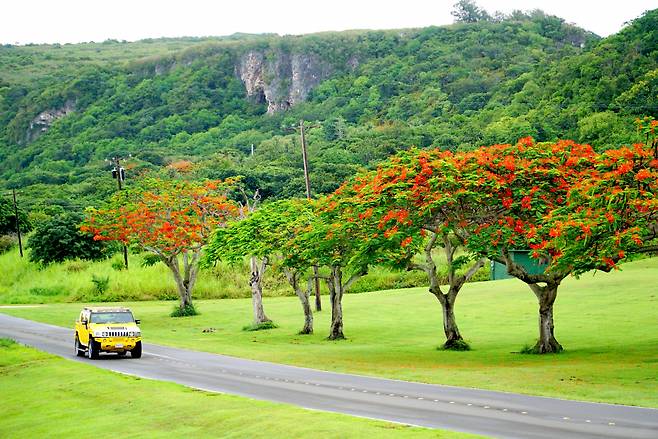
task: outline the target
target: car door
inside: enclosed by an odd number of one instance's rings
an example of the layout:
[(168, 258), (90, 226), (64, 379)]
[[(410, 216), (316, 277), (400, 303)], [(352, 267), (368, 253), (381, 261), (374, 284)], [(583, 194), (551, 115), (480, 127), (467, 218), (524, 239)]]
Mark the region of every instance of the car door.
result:
[(76, 330), (78, 334), (79, 340), (82, 345), (87, 345), (89, 341), (89, 333), (88, 326), (83, 323), (84, 321), (88, 322), (89, 318), (89, 313), (83, 310), (80, 315), (78, 320), (76, 323)]

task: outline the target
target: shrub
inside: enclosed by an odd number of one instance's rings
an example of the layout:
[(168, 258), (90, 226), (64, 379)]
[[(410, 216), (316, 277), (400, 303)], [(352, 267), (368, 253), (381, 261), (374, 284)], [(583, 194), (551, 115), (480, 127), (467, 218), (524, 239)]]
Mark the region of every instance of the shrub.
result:
[(39, 224), (28, 241), (28, 247), (30, 251), (30, 261), (45, 264), (72, 259), (99, 260), (107, 257), (108, 247), (104, 242), (94, 240), (92, 235), (80, 231), (79, 226), (83, 219), (78, 213), (65, 213), (53, 217)]
[(109, 276), (102, 277), (92, 274), (92, 280), (91, 280), (94, 285), (94, 291), (96, 294), (103, 295), (107, 290), (109, 286), (110, 281)]
[(116, 259), (111, 262), (111, 267), (116, 271), (122, 271), (124, 268), (125, 270), (125, 264), (123, 260), (121, 259)]
[(176, 306), (169, 316), (173, 317), (188, 317), (198, 315), (199, 313), (195, 308), (193, 304), (190, 304), (183, 307)]
[(10, 236), (6, 235), (2, 236), (0, 236), (0, 254), (3, 254), (11, 250), (16, 244), (15, 240)]

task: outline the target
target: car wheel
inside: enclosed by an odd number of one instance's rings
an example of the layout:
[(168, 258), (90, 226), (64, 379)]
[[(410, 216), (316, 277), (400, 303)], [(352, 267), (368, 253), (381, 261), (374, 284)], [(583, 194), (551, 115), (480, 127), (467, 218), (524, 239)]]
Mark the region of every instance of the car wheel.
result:
[(89, 359), (97, 359), (99, 353), (97, 343), (90, 336), (87, 351), (87, 355)]
[(76, 333), (75, 340), (75, 352), (76, 356), (81, 357), (85, 356), (84, 355), (84, 351), (79, 341), (78, 335)]
[(142, 354), (142, 345), (141, 341), (138, 341), (135, 346), (130, 352), (131, 352), (131, 357), (134, 358), (141, 358)]

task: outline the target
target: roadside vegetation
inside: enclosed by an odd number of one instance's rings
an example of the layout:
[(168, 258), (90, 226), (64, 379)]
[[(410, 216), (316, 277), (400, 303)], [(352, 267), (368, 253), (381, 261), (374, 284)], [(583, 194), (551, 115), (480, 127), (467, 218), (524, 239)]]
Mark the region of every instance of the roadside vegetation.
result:
[[(91, 427), (95, 438), (116, 437), (119, 428), (122, 438), (162, 438), (177, 437), (214, 438), (219, 436), (229, 438), (279, 438), (302, 437), (342, 438), (347, 436), (357, 438), (475, 438), (479, 436), (433, 429), (426, 429), (298, 408), (280, 404), (253, 400), (241, 397), (214, 393), (188, 388), (180, 385), (126, 376), (67, 360), (19, 345), (8, 339), (0, 339), (0, 419), (0, 438), (46, 437), (57, 438), (89, 436)], [(45, 399), (36, 395), (57, 395)]]
[[(20, 258), (16, 247), (0, 256), (0, 271), (4, 273), (0, 278), (0, 304), (75, 302), (98, 302), (160, 300), (176, 300), (178, 296), (171, 272), (162, 264), (143, 266), (145, 254), (129, 255), (129, 270), (123, 269), (123, 259), (119, 253), (110, 260), (96, 261), (75, 260), (44, 266), (30, 263), (28, 257)], [(249, 286), (249, 261), (239, 264), (231, 264), (219, 262), (214, 266), (200, 271), (194, 294), (194, 298), (203, 299), (242, 298), (251, 296)], [(426, 283), (422, 274), (417, 272), (397, 271), (375, 267), (370, 272), (368, 278), (357, 282), (352, 288), (352, 293), (421, 286)], [(263, 296), (270, 297), (294, 295), (284, 276), (270, 270), (263, 278)], [(108, 279), (107, 286), (99, 291), (93, 278)], [(488, 266), (484, 268), (475, 280), (485, 281), (489, 278)], [(321, 288), (322, 294), (329, 294), (324, 283)]]
[[(296, 335), (304, 320), (296, 297), (264, 298), (268, 314), (279, 326), (275, 330), (247, 332), (241, 330), (251, 314), (251, 299), (199, 300), (200, 316), (174, 319), (167, 316), (174, 302), (141, 302), (127, 303), (141, 320), (146, 351), (150, 342), (236, 356), (308, 367), (423, 382), (454, 385), (573, 399), (654, 407), (658, 407), (658, 335), (655, 329), (658, 300), (658, 258), (626, 263), (621, 271), (583, 275), (579, 280), (572, 277), (565, 279), (555, 311), (560, 323), (555, 332), (566, 348), (560, 355), (541, 356), (520, 354), (521, 347), (534, 344), (537, 329), (536, 299), (529, 294), (526, 285), (516, 279), (466, 284), (459, 296), (460, 326), (473, 350), (466, 352), (439, 350), (444, 340), (441, 328), (441, 308), (435, 297), (423, 288), (346, 295), (344, 299), (349, 328), (347, 341), (330, 342), (325, 339), (330, 317), (329, 309), (315, 314), (315, 326), (322, 329), (311, 335)], [(3, 308), (4, 313), (70, 328), (82, 304), (52, 304), (34, 308)]]

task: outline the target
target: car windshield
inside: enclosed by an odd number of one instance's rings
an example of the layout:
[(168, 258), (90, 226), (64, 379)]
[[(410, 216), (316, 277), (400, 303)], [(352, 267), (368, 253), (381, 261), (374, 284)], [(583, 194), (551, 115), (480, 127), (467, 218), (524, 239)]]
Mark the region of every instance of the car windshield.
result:
[(134, 319), (131, 312), (99, 312), (97, 313), (92, 313), (90, 316), (90, 323), (133, 323)]

